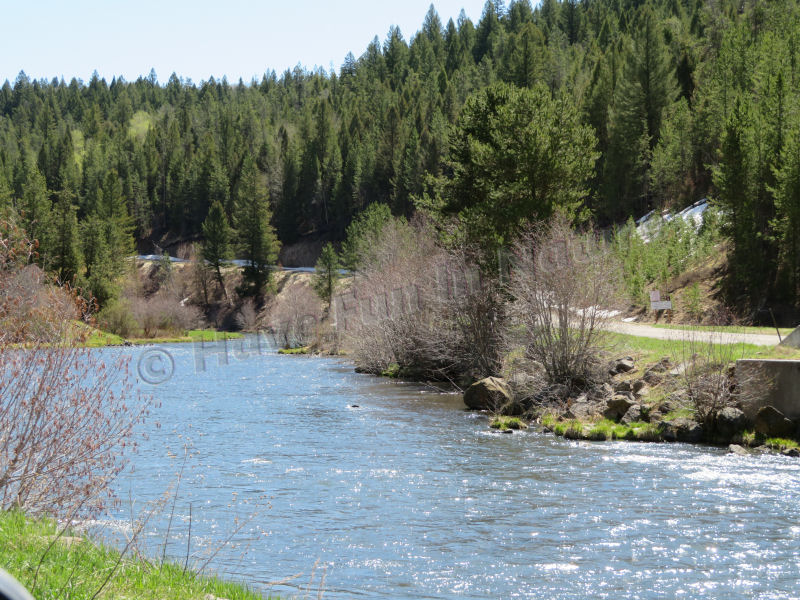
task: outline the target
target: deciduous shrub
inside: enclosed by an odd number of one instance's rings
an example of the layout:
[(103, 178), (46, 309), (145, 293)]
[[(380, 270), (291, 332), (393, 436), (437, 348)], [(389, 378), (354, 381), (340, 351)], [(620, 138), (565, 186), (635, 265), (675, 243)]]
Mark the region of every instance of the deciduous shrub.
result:
[(526, 358), (543, 366), (549, 382), (583, 386), (603, 378), (603, 351), (606, 334), (604, 327), (618, 305), (621, 274), (619, 263), (607, 245), (593, 235), (574, 232), (565, 218), (557, 216), (549, 222), (529, 229), (520, 236), (513, 249), (513, 265), (509, 287), (513, 325), (509, 330), (508, 344), (510, 348), (522, 347)]
[(147, 403), (139, 400), (131, 402), (131, 389), (128, 383), (126, 361), (122, 359), (107, 362), (98, 352), (75, 347), (74, 321), (82, 313), (77, 294), (49, 283), (35, 267), (24, 266), (32, 246), (18, 230), (11, 236), (13, 224), (0, 222), (0, 511), (17, 507), (33, 513), (42, 512), (57, 514), (65, 510), (73, 514), (79, 509), (89, 510), (101, 507), (108, 496), (109, 484), (124, 465), (122, 450), (130, 444), (133, 427), (146, 413)]

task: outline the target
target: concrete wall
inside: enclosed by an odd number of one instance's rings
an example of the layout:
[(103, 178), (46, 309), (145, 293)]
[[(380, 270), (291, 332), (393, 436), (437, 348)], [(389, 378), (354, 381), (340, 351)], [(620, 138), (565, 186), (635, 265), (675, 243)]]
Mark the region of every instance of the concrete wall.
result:
[(753, 419), (760, 408), (769, 405), (774, 407), (790, 419), (800, 419), (800, 360), (777, 360), (741, 359), (736, 362), (736, 378), (743, 410), (749, 419)]

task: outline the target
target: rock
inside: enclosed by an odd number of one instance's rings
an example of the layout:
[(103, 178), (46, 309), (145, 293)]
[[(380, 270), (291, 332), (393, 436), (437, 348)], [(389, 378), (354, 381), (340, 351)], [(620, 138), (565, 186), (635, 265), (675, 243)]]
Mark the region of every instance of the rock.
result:
[(488, 377), (472, 384), (465, 392), (463, 399), (468, 408), (475, 410), (482, 410), (497, 411), (512, 403), (512, 394), (507, 384), (503, 379), (494, 377)]
[(611, 374), (627, 373), (631, 371), (635, 368), (635, 364), (632, 357), (628, 356), (616, 360), (610, 370)]
[(622, 381), (615, 384), (613, 388), (615, 392), (632, 392), (633, 388), (630, 381)]
[(796, 428), (793, 422), (785, 417), (780, 411), (771, 406), (765, 406), (760, 409), (756, 415), (755, 420), (755, 431), (769, 437), (793, 437), (795, 432)]
[(730, 444), (728, 447), (728, 453), (735, 454), (741, 456), (746, 456), (750, 453), (743, 447), (739, 445), (735, 444)]
[(639, 394), (639, 392), (647, 387), (647, 382), (642, 379), (641, 379), (634, 381), (632, 386), (632, 390), (635, 394)]
[(800, 450), (797, 449), (799, 448), (787, 448), (782, 451), (781, 452), (782, 455), (792, 457), (800, 457)]
[(658, 385), (663, 382), (663, 376), (656, 372), (651, 369), (644, 373), (642, 380), (643, 381), (648, 384), (654, 386)]
[(657, 410), (653, 410), (648, 412), (648, 418), (649, 422), (654, 423), (659, 422), (663, 420), (663, 414), (659, 411)]
[(715, 431), (715, 435), (720, 438), (726, 440), (730, 440), (735, 435), (743, 430), (747, 424), (747, 420), (745, 414), (739, 409), (732, 407), (726, 407), (716, 413), (714, 423)]
[(551, 385), (538, 392), (534, 396), (534, 402), (540, 405), (545, 405), (560, 404), (566, 401), (569, 395), (569, 390), (566, 385), (560, 384), (551, 384)]
[(574, 418), (584, 421), (600, 415), (602, 404), (595, 401), (590, 401), (587, 396), (584, 394), (575, 399), (571, 404), (568, 412), (572, 415), (566, 418)]
[(604, 417), (614, 421), (619, 421), (628, 411), (630, 407), (634, 404), (633, 400), (626, 395), (618, 394), (606, 402), (606, 406), (602, 413)]
[(603, 400), (607, 399), (612, 398), (614, 394), (614, 390), (612, 386), (608, 383), (604, 383), (601, 385), (596, 386), (590, 391), (589, 395), (592, 399), (599, 400)]
[(685, 372), (687, 368), (687, 363), (680, 363), (680, 364), (670, 370), (669, 370), (668, 374), (673, 377), (677, 377), (682, 376)]
[(500, 407), (499, 414), (505, 416), (521, 416), (525, 414), (526, 410), (525, 406), (521, 403), (513, 400)]
[(695, 443), (700, 442), (703, 438), (703, 429), (701, 425), (692, 419), (684, 418), (678, 418), (670, 421), (661, 421), (663, 438), (667, 441), (674, 441), (690, 443)]
[(667, 357), (663, 357), (658, 363), (649, 367), (647, 371), (654, 374), (666, 372), (670, 368), (671, 364), (671, 360)]
[(621, 423), (628, 424), (642, 420), (642, 412), (640, 404), (635, 404), (630, 406), (621, 419)]

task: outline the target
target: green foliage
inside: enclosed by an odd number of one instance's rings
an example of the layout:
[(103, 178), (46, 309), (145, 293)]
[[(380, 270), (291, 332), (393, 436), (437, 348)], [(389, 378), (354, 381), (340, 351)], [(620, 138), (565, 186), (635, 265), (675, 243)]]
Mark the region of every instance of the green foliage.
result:
[(141, 327), (132, 314), (130, 303), (123, 299), (119, 299), (108, 302), (97, 315), (98, 324), (101, 329), (112, 333), (123, 338), (136, 337), (141, 334)]
[(224, 292), (225, 286), (221, 269), (233, 256), (231, 245), (232, 241), (232, 232), (222, 204), (219, 200), (214, 200), (202, 228), (204, 238), (201, 245), (200, 257), (215, 274), (220, 287)]
[(291, 355), (304, 355), (309, 353), (309, 346), (300, 346), (302, 347), (288, 348), (282, 348), (278, 349), (278, 354)]
[(241, 292), (246, 295), (261, 295), (269, 281), (271, 267), (277, 259), (280, 246), (271, 223), (271, 213), (268, 201), (268, 193), (255, 163), (251, 157), (247, 156), (244, 161), (241, 178), (235, 194), (235, 219), (241, 258), (247, 261), (243, 274), (243, 284)]
[(798, 444), (795, 440), (783, 438), (768, 438), (764, 441), (764, 445), (774, 450), (782, 451), (789, 449), (796, 449), (800, 448), (800, 444)]
[(369, 206), (353, 220), (346, 230), (346, 238), (342, 245), (342, 266), (352, 271), (357, 271), (361, 265), (365, 255), (379, 238), (385, 225), (392, 219), (391, 209), (386, 204), (374, 203)]
[(490, 428), (494, 429), (498, 429), (502, 431), (507, 430), (523, 430), (529, 428), (519, 417), (497, 416), (490, 421)]
[[(756, 1), (743, 3), (593, 2), (545, 0), (533, 10), (529, 2), (488, 2), (478, 22), (463, 16), (444, 25), (431, 9), (416, 36), (392, 26), (386, 37), (348, 55), (338, 73), (298, 68), (279, 74), (269, 70), (259, 82), (232, 85), (221, 79), (192, 84), (175, 77), (162, 86), (151, 76), (131, 81), (34, 81), (23, 74), (0, 90), (0, 206), (22, 213), (29, 235), (40, 242), (40, 264), (66, 278), (72, 275), (110, 292), (133, 248), (132, 239), (156, 241), (163, 236), (197, 240), (211, 206), (218, 200), (231, 223), (273, 220), (282, 241), (287, 245), (308, 236), (341, 242), (349, 225), (369, 206), (385, 206), (410, 220), (417, 200), (437, 214), (460, 216), (461, 223), (440, 222), (444, 231), (478, 239), (488, 248), (507, 243), (522, 220), (537, 220), (557, 209), (581, 215), (588, 209), (597, 223), (610, 226), (648, 212), (713, 196), (721, 207), (732, 260), (731, 285), (751, 307), (776, 300), (792, 307), (800, 295), (797, 193), (799, 0)], [(261, 261), (272, 252), (263, 251), (245, 275), (248, 294), (263, 288), (269, 273)], [(78, 224), (83, 248), (75, 249), (70, 208), (56, 206), (66, 190)], [(251, 205), (241, 197), (260, 198), (257, 220), (238, 214)], [(95, 239), (93, 221), (102, 222), (105, 253)], [(351, 252), (344, 252), (346, 267), (356, 266)], [(98, 255), (111, 265), (98, 267)]]
[(315, 272), (312, 284), (313, 288), (317, 294), (328, 306), (329, 311), (339, 277), (340, 263), (339, 257), (332, 244), (328, 243), (323, 248), (315, 267)]
[(558, 210), (575, 219), (583, 216), (582, 203), (588, 192), (587, 184), (596, 159), (595, 137), (590, 128), (580, 124), (577, 112), (570, 98), (561, 93), (554, 99), (546, 86), (538, 85), (530, 89), (520, 89), (504, 84), (497, 84), (478, 92), (467, 100), (451, 137), (448, 164), (453, 177), (441, 179), (441, 197), (424, 201), (422, 205), (441, 215), (458, 214), (465, 238), (477, 243), (489, 253), (506, 244), (528, 222), (546, 219)]
[(69, 597), (80, 598), (104, 597), (111, 598), (169, 598), (177, 600), (190, 600), (206, 597), (222, 597), (234, 600), (256, 600), (264, 597), (239, 585), (200, 575), (177, 564), (167, 563), (157, 566), (132, 553), (122, 557), (118, 551), (83, 538), (50, 520), (32, 520), (19, 511), (0, 513), (0, 564), (32, 592), (36, 598), (51, 598), (64, 597), (67, 589)]
[(391, 363), (388, 367), (381, 371), (381, 376), (391, 378), (397, 378), (400, 376), (401, 368), (398, 363)]
[(667, 222), (660, 218), (653, 218), (646, 224), (649, 241), (645, 241), (638, 232), (632, 219), (624, 226), (615, 230), (612, 242), (612, 247), (622, 263), (626, 292), (633, 303), (648, 307), (648, 292), (653, 289), (662, 289), (668, 281), (709, 256), (715, 251), (715, 245), (719, 239), (719, 230), (713, 226), (717, 215), (713, 208), (707, 210), (704, 217), (704, 225), (697, 234), (692, 224), (680, 218), (676, 218)]
[(684, 307), (691, 320), (696, 322), (701, 320), (703, 315), (702, 296), (698, 282), (694, 284), (687, 289), (683, 299)]

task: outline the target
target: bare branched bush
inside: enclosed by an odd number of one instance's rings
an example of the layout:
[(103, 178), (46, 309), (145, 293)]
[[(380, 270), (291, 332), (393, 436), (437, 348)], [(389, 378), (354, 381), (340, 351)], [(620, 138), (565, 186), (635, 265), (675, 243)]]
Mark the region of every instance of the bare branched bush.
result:
[(433, 364), (424, 347), (430, 333), (431, 309), (425, 284), (436, 279), (436, 266), (443, 255), (433, 242), (430, 234), (400, 221), (387, 222), (376, 241), (361, 258), (361, 269), (349, 291), (336, 297), (333, 308), (338, 330), (346, 337), (346, 344), (353, 349), (356, 364), (366, 371), (380, 373), (392, 365), (423, 370), (438, 366)]
[(197, 307), (180, 300), (165, 291), (156, 294), (149, 298), (134, 297), (130, 299), (131, 311), (135, 319), (141, 328), (145, 337), (155, 337), (161, 334), (178, 334), (202, 326), (203, 322), (202, 314)]
[(524, 358), (542, 365), (549, 381), (570, 386), (584, 387), (603, 378), (603, 351), (606, 339), (605, 325), (618, 305), (618, 294), (621, 287), (621, 268), (616, 258), (605, 244), (593, 235), (574, 232), (565, 218), (556, 217), (548, 223), (527, 230), (513, 246), (513, 269), (508, 289), (513, 301), (511, 308), (514, 324), (509, 331), (509, 348), (524, 347)]
[(107, 365), (98, 353), (72, 347), (38, 346), (33, 348), (19, 349), (0, 348), (0, 498), (0, 509), (21, 508), (29, 512), (56, 514), (76, 503), (82, 503), (86, 509), (101, 508), (106, 499), (110, 483), (124, 465), (120, 452), (131, 440), (132, 428), (145, 414), (146, 403), (139, 401), (129, 405), (130, 387), (127, 383), (127, 365), (123, 359)]
[(337, 325), (347, 336), (347, 345), (353, 348), (356, 362), (363, 370), (380, 373), (395, 364), (403, 371), (430, 378), (452, 380), (474, 379), (493, 374), (499, 370), (504, 311), (498, 286), (482, 277), (465, 252), (447, 252), (436, 245), (434, 232), (421, 223), (407, 224), (400, 221), (391, 221), (385, 225), (381, 235), (362, 259), (361, 271), (349, 292), (338, 297), (335, 306)]
[[(75, 347), (74, 321), (81, 313), (77, 293), (49, 284), (36, 267), (25, 267), (24, 249), (33, 246), (23, 239), (12, 242), (0, 234), (0, 320), (2, 324), (0, 331), (0, 511), (18, 507), (32, 513), (62, 514), (76, 506), (89, 510), (100, 508), (108, 495), (110, 483), (123, 466), (122, 449), (130, 444), (133, 427), (145, 416), (146, 402), (127, 403), (130, 393), (125, 359), (105, 363), (101, 354)], [(0, 223), (0, 232), (9, 230), (8, 224)]]
[(760, 381), (758, 386), (753, 386), (751, 381), (743, 381), (741, 375), (735, 376), (735, 361), (744, 355), (741, 341), (737, 343), (731, 332), (719, 332), (695, 330), (687, 330), (683, 336), (680, 349), (675, 352), (673, 358), (677, 366), (676, 371), (679, 375), (680, 386), (686, 393), (694, 409), (696, 421), (708, 426), (713, 426), (715, 415), (724, 408), (740, 406), (749, 399), (743, 397), (742, 390), (758, 388), (762, 391), (769, 389), (770, 381)]
[(308, 279), (294, 280), (283, 287), (279, 294), (272, 299), (265, 308), (263, 319), (271, 331), (278, 345), (287, 348), (301, 347), (310, 345), (314, 340), (317, 329), (323, 314), (324, 306), (318, 295), (313, 290)]
[(258, 329), (259, 319), (258, 312), (252, 299), (248, 298), (241, 305), (236, 315), (235, 319), (237, 324), (242, 331), (253, 332)]

